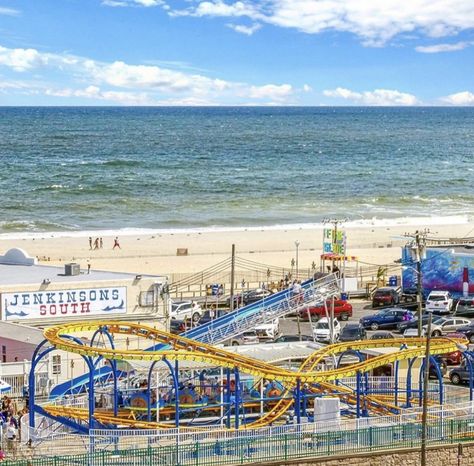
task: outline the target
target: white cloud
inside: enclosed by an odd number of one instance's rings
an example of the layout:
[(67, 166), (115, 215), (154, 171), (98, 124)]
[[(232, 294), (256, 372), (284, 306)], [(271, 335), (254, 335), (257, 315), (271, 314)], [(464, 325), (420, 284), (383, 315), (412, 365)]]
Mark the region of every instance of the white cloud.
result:
[(6, 7), (1, 7), (0, 5), (0, 15), (13, 16), (18, 16), (20, 15), (20, 11), (15, 9)]
[(312, 87), (307, 84), (304, 84), (303, 87), (302, 91), (303, 90), (305, 92), (311, 92), (313, 91)]
[[(250, 103), (256, 100), (260, 104), (268, 104), (267, 100), (284, 104), (289, 102), (295, 92), (290, 84), (266, 84), (259, 86), (209, 77), (202, 74), (174, 70), (156, 65), (134, 65), (119, 61), (108, 63), (71, 55), (44, 53), (34, 49), (11, 49), (0, 46), (0, 64), (25, 74), (41, 67), (45, 73), (50, 71), (63, 76), (63, 81), (67, 82), (65, 89), (58, 90), (51, 86), (44, 85), (36, 86), (39, 92), (43, 91), (49, 96), (67, 97), (94, 98), (100, 100), (111, 100), (129, 104), (145, 104), (167, 100), (185, 102), (196, 105), (200, 103), (236, 105)], [(79, 89), (74, 89), (73, 82), (81, 83)], [(35, 80), (31, 80), (33, 86)]]
[(254, 23), (254, 24), (250, 26), (240, 25), (230, 23), (226, 25), (232, 29), (239, 33), (244, 34), (250, 36), (252, 35), (258, 30), (262, 27), (260, 23)]
[(358, 36), (368, 45), (381, 45), (399, 34), (417, 32), (433, 37), (449, 36), (474, 27), (474, 2), (467, 0), (413, 0), (402, 2), (398, 0), (266, 0), (228, 1), (218, 0), (208, 1), (192, 0), (183, 2), (183, 8), (176, 8), (170, 11), (171, 15), (177, 16), (182, 15), (220, 17), (246, 17), (257, 22), (287, 28), (293, 28), (306, 33), (315, 34), (327, 31), (339, 31), (352, 33)]
[(422, 53), (431, 53), (450, 52), (455, 51), (462, 50), (472, 45), (472, 42), (461, 41), (456, 43), (450, 44), (445, 43), (428, 46), (421, 46), (415, 47), (415, 50)]
[(253, 99), (268, 99), (272, 101), (284, 101), (294, 93), (292, 86), (288, 84), (279, 85), (267, 84), (269, 85), (257, 86), (251, 86), (248, 93), (248, 96)]
[(410, 106), (419, 104), (418, 99), (413, 95), (395, 90), (381, 89), (376, 89), (373, 91), (357, 92), (344, 88), (338, 88), (331, 90), (326, 90), (322, 93), (327, 97), (346, 99), (360, 105), (375, 106)]
[(46, 64), (48, 61), (48, 56), (45, 54), (40, 54), (36, 49), (23, 49), (19, 48), (15, 49), (11, 49), (0, 46), (0, 65), (5, 65), (17, 71), (21, 72)]
[(461, 92), (449, 95), (441, 99), (442, 101), (451, 105), (460, 106), (469, 106), (474, 105), (474, 93), (466, 91)]

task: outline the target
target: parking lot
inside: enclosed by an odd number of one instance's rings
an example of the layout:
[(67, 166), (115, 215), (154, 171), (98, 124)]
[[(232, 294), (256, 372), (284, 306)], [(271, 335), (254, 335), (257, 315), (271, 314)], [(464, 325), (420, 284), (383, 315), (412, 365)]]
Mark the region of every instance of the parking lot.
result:
[[(340, 322), (342, 330), (347, 323), (358, 323), (361, 317), (373, 314), (381, 308), (375, 309), (372, 308), (371, 301), (360, 299), (351, 299), (350, 302), (353, 307), (353, 315), (347, 322)], [(298, 334), (298, 325), (296, 317), (288, 317), (280, 319), (280, 330), (281, 334)], [(311, 328), (311, 324), (307, 321), (300, 321), (301, 334), (310, 336), (312, 335)], [(368, 338), (375, 332), (368, 330), (367, 332)], [(401, 304), (400, 307), (404, 307)]]

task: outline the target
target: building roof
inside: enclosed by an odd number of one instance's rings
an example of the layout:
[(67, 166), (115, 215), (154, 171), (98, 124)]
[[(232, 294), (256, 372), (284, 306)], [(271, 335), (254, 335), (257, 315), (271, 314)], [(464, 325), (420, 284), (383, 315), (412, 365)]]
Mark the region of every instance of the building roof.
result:
[[(40, 285), (45, 279), (52, 283), (56, 283), (79, 284), (85, 282), (123, 280), (134, 280), (137, 276), (136, 274), (95, 270), (91, 270), (89, 275), (86, 270), (81, 270), (80, 275), (65, 275), (63, 267), (39, 265), (22, 265), (0, 264), (0, 286), (36, 284)], [(155, 278), (159, 281), (163, 281), (163, 277), (148, 275), (141, 275), (141, 278)]]
[(36, 345), (40, 344), (44, 339), (43, 330), (33, 327), (4, 321), (0, 321), (0, 338), (8, 339)]

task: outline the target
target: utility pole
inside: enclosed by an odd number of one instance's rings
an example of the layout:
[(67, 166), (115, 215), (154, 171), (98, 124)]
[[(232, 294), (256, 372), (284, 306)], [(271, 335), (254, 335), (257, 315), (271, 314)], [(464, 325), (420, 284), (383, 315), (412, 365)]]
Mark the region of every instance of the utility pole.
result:
[(418, 329), (418, 337), (422, 337), (422, 330), (423, 326), (422, 321), (422, 304), (423, 300), (422, 279), (422, 262), (425, 256), (426, 246), (426, 238), (429, 230), (421, 231), (417, 230), (414, 235), (405, 235), (413, 238), (414, 236), (414, 241), (412, 245), (412, 260), (416, 263), (417, 285), (417, 307)]
[(427, 466), (426, 455), (427, 433), (427, 419), (428, 397), (428, 392), (430, 357), (431, 326), (432, 319), (432, 315), (430, 312), (427, 328), (426, 340), (425, 355), (424, 369), (423, 374), (423, 392), (422, 415), (422, 423), (421, 446), (421, 466)]
[(232, 244), (231, 261), (231, 276), (230, 297), (230, 311), (232, 312), (234, 309), (234, 292), (235, 272), (235, 244)]

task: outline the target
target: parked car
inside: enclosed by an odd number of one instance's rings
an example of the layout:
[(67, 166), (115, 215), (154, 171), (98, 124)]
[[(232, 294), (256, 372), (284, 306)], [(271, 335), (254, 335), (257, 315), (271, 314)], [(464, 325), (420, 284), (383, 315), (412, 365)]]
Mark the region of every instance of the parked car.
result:
[(224, 343), (226, 345), (236, 346), (257, 344), (259, 343), (259, 339), (256, 332), (253, 329), (252, 331), (248, 331), (243, 333), (242, 334), (232, 338)]
[[(316, 322), (313, 328), (313, 333), (315, 341), (330, 342), (331, 339), (330, 336), (331, 336), (330, 321), (326, 317), (322, 317), (318, 322)], [(339, 340), (340, 335), (341, 331), (341, 327), (339, 322), (335, 317), (333, 320), (333, 341), (335, 342)]]
[(294, 342), (305, 341), (309, 341), (313, 342), (314, 340), (312, 336), (304, 335), (290, 334), (292, 335), (282, 335), (276, 338), (273, 343), (279, 343)]
[(341, 332), (339, 339), (340, 342), (355, 341), (362, 340), (366, 339), (367, 333), (364, 327), (359, 323), (349, 323), (344, 326)]
[[(458, 385), (462, 383), (469, 383), (470, 375), (468, 363), (464, 359), (459, 366), (452, 369), (449, 373), (449, 379), (454, 385)], [(474, 374), (474, 365), (473, 367), (473, 376)]]
[(199, 319), (198, 324), (200, 325), (204, 325), (225, 315), (230, 311), (226, 310), (220, 309), (215, 310), (213, 309), (211, 310), (205, 310)]
[[(243, 305), (247, 305), (259, 301), (272, 295), (272, 291), (266, 289), (258, 288), (258, 289), (246, 291), (243, 293), (234, 295), (234, 307)], [(230, 307), (231, 301), (230, 296), (226, 301), (226, 305)]]
[[(334, 317), (342, 321), (347, 321), (352, 315), (353, 309), (351, 304), (346, 300), (338, 299), (334, 299)], [(326, 316), (326, 307), (322, 304), (318, 306), (310, 306), (306, 308), (299, 311), (299, 315), (300, 319), (305, 320), (309, 320), (309, 317), (314, 321)], [(331, 312), (332, 300), (327, 300), (326, 305), (328, 314)]]
[(453, 314), (454, 316), (469, 317), (474, 317), (474, 297), (469, 297), (465, 298), (460, 298), (457, 303)]
[(401, 308), (395, 308), (389, 308), (383, 309), (373, 315), (365, 316), (360, 319), (360, 323), (367, 329), (377, 330), (380, 328), (396, 328), (397, 324), (401, 322), (406, 321), (413, 319), (413, 315), (408, 310)]
[(437, 291), (431, 291), (427, 298), (425, 308), (427, 312), (431, 312), (439, 314), (449, 314), (453, 306), (453, 299), (448, 291), (435, 290)]
[(268, 339), (273, 340), (279, 335), (280, 331), (279, 322), (279, 317), (270, 322), (258, 325), (254, 328), (259, 339), (268, 340)]
[(370, 340), (385, 339), (392, 339), (396, 337), (391, 332), (387, 331), (379, 331), (377, 332), (376, 332), (370, 336)]
[[(401, 322), (397, 324), (397, 331), (398, 331), (403, 334), (407, 329), (413, 329), (413, 328), (417, 329), (418, 327), (418, 318), (415, 316), (412, 320), (406, 321)], [(428, 323), (428, 322), (430, 315), (426, 313), (422, 315), (422, 326)], [(432, 315), (432, 324), (436, 323), (439, 320), (443, 318), (444, 317)]]
[(381, 306), (394, 306), (400, 302), (400, 295), (398, 290), (394, 288), (388, 287), (384, 287), (376, 290), (373, 295), (372, 300), (372, 307), (375, 308)]
[[(456, 332), (458, 328), (460, 328), (468, 325), (471, 323), (469, 319), (462, 318), (446, 317), (448, 318), (443, 318), (439, 320), (434, 324), (432, 323), (431, 329), (431, 333), (434, 337), (438, 336), (445, 335), (450, 332)], [(423, 326), (426, 330), (427, 325)]]
[(186, 324), (184, 320), (176, 319), (171, 319), (170, 322), (170, 333), (175, 334), (180, 334), (184, 332), (188, 329)]
[(195, 323), (199, 320), (203, 313), (203, 311), (200, 305), (192, 301), (176, 301), (171, 303), (170, 316), (171, 319), (192, 319)]
[(471, 323), (465, 326), (460, 327), (456, 329), (456, 332), (463, 335), (470, 342), (468, 343), (474, 344), (474, 322), (471, 322)]

